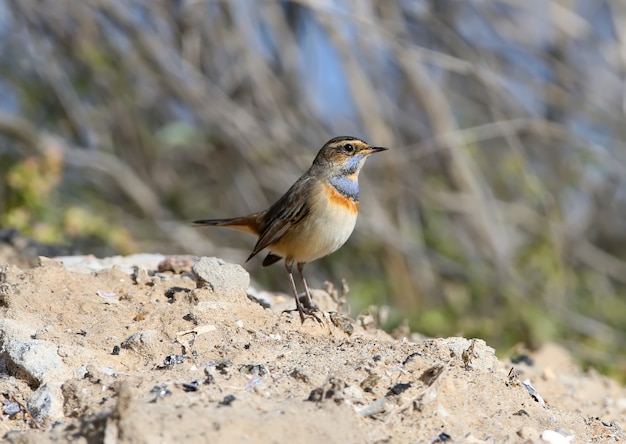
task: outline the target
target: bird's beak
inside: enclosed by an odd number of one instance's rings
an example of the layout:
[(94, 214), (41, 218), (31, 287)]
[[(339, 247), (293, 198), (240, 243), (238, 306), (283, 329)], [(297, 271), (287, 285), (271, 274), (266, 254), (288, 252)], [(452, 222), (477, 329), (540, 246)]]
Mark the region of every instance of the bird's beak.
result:
[(388, 148), (384, 147), (370, 147), (368, 154), (373, 154), (378, 152), (382, 152), (383, 151), (388, 150)]

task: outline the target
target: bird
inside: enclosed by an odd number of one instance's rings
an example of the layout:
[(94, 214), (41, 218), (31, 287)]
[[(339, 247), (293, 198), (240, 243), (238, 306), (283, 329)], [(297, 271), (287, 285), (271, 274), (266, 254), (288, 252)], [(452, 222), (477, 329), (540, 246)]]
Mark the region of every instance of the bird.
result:
[[(309, 288), (303, 273), (303, 267), (308, 263), (326, 256), (336, 251), (347, 241), (355, 226), (359, 207), (359, 173), (369, 155), (388, 150), (384, 147), (372, 146), (357, 137), (341, 136), (330, 139), (318, 152), (310, 168), (290, 187), (286, 193), (267, 209), (240, 217), (217, 219), (202, 219), (193, 221), (193, 226), (212, 226), (225, 227), (255, 235), (258, 239), (246, 262), (264, 250), (269, 250), (261, 265), (268, 266), (284, 259), (296, 305), (296, 309), (303, 324), (307, 315), (321, 322), (314, 312), (318, 310), (313, 304)], [(304, 305), (300, 300), (293, 275), (293, 264), (295, 264), (305, 293)]]

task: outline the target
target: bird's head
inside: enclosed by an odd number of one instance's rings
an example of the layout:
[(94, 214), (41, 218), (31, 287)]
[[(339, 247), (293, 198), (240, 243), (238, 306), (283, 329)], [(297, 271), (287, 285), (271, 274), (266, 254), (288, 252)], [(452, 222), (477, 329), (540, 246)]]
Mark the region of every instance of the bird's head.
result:
[(369, 155), (386, 150), (388, 148), (380, 147), (374, 147), (360, 139), (348, 136), (342, 136), (331, 139), (327, 142), (318, 153), (313, 163), (313, 168), (321, 168), (326, 173), (330, 175), (358, 175), (359, 172)]

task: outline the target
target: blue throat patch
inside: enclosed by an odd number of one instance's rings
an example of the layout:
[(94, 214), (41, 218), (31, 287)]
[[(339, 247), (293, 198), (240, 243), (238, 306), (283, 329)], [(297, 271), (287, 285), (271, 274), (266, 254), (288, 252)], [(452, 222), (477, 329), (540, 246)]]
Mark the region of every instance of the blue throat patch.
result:
[(366, 156), (362, 154), (358, 154), (353, 157), (348, 158), (345, 162), (343, 166), (343, 172), (347, 175), (352, 174), (359, 170), (362, 162), (365, 157)]
[(359, 186), (357, 181), (351, 179), (346, 176), (337, 176), (329, 179), (330, 184), (342, 195), (351, 199), (356, 202), (360, 201), (359, 200)]

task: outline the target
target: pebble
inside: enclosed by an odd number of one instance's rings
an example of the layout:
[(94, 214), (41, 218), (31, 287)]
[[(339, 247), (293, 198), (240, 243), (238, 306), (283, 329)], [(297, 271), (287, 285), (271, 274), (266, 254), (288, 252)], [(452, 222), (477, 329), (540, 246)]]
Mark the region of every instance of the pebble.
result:
[(364, 398), (364, 394), (360, 387), (359, 387), (355, 385), (349, 385), (344, 388), (344, 395), (348, 398), (355, 400), (361, 400)]
[(385, 411), (386, 399), (385, 397), (381, 397), (376, 401), (372, 403), (357, 411), (358, 415), (365, 417), (372, 416)]
[(562, 434), (556, 431), (552, 430), (545, 430), (541, 435), (541, 439), (546, 442), (550, 444), (569, 444), (573, 440), (573, 436), (569, 437)]
[(156, 346), (157, 331), (153, 330), (142, 330), (132, 335), (120, 344), (123, 349), (129, 349), (140, 354), (146, 353), (153, 356)]
[(196, 291), (195, 294), (199, 301), (213, 301), (217, 300), (241, 303), (248, 303), (247, 292), (250, 282), (250, 276), (244, 268), (236, 264), (231, 264), (217, 258), (202, 257), (192, 266), (192, 271), (196, 278), (197, 288), (200, 289), (210, 290), (208, 292), (202, 291)]
[(91, 273), (116, 266), (126, 274), (132, 275), (136, 267), (152, 270), (156, 270), (159, 263), (165, 259), (165, 256), (161, 254), (146, 254), (142, 253), (125, 256), (117, 256), (105, 258), (97, 258), (91, 255), (79, 256), (71, 256), (57, 257), (55, 261), (49, 260), (45, 261), (55, 263), (60, 260), (67, 270), (84, 273)]
[(0, 319), (0, 338), (2, 338), (2, 342), (5, 343), (12, 339), (30, 338), (38, 333), (37, 329), (30, 327), (26, 326), (23, 322), (19, 322), (11, 319)]
[(485, 341), (481, 339), (472, 340), (460, 337), (443, 338), (443, 341), (451, 352), (455, 357), (462, 358), (464, 352), (469, 349), (474, 341), (473, 355), (471, 362), (471, 367), (477, 369), (483, 369), (490, 370), (498, 367), (498, 359), (495, 354), (495, 350), (491, 347), (487, 346)]
[(37, 422), (61, 420), (65, 417), (63, 407), (64, 403), (64, 399), (61, 387), (62, 382), (50, 382), (42, 385), (28, 398), (27, 403), (28, 408)]
[(31, 385), (38, 386), (43, 383), (55, 381), (64, 381), (69, 375), (69, 371), (60, 359), (57, 353), (57, 346), (49, 342), (41, 340), (24, 340), (10, 339), (5, 345), (5, 361), (10, 374), (25, 380)]

